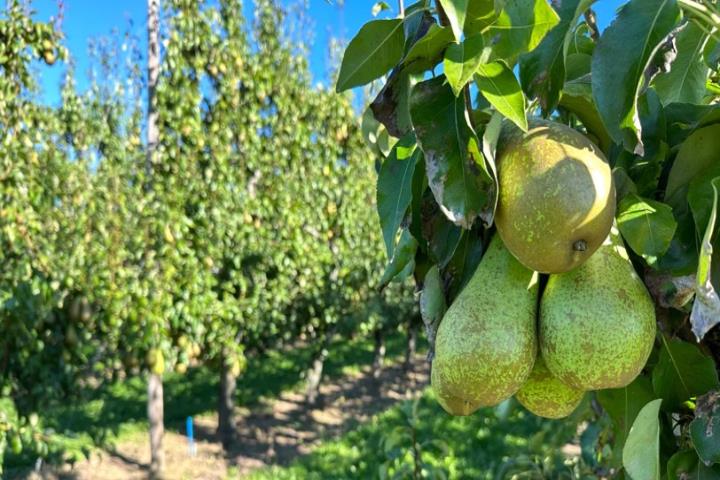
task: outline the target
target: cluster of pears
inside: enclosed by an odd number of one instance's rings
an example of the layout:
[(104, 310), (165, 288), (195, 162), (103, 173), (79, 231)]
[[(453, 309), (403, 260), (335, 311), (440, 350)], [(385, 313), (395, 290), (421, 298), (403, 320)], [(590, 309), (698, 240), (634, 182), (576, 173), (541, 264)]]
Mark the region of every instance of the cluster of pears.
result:
[(654, 306), (645, 287), (635, 271), (618, 236), (611, 232), (615, 210), (615, 193), (610, 168), (602, 153), (583, 134), (558, 123), (535, 120), (527, 133), (506, 125), (498, 146), (499, 203), (496, 218), (497, 234), (492, 238), (475, 273), (447, 311), (437, 331), (431, 381), (439, 403), (452, 415), (469, 415), (480, 407), (496, 405), (513, 395), (532, 413), (551, 419), (569, 415), (581, 401), (586, 391), (626, 386), (642, 371), (654, 342), (656, 325)]

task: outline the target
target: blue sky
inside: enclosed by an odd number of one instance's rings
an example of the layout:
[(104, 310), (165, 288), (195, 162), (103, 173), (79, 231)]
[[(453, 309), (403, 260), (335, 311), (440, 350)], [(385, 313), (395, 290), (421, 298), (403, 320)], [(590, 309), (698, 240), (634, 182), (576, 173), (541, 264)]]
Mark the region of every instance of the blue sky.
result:
[[(64, 7), (64, 15), (62, 27), (66, 37), (66, 44), (75, 60), (79, 88), (83, 89), (87, 84), (87, 71), (89, 67), (88, 52), (88, 43), (90, 39), (110, 35), (113, 31), (124, 32), (132, 22), (131, 31), (144, 42), (146, 38), (145, 28), (146, 16), (146, 0), (62, 0)], [(345, 0), (345, 5), (341, 7), (338, 0), (308, 0), (309, 12), (313, 24), (307, 38), (313, 38), (310, 63), (314, 79), (318, 81), (325, 81), (328, 69), (328, 43), (331, 38), (350, 39), (366, 21), (372, 19), (371, 9), (376, 0)], [(50, 68), (42, 67), (40, 71), (42, 76), (41, 83), (46, 101), (55, 104), (59, 98), (58, 90), (65, 66), (59, 63)], [(619, 0), (600, 0), (595, 5), (600, 28), (604, 28), (610, 21), (616, 8), (623, 2)], [(32, 5), (38, 19), (45, 20), (58, 14), (58, 0), (33, 0)], [(280, 0), (284, 4), (295, 3), (295, 0)], [(389, 4), (395, 7), (398, 2), (389, 0)], [(246, 0), (248, 7), (248, 14), (251, 2)], [(410, 4), (413, 0), (406, 0), (405, 4)], [(388, 14), (395, 15), (396, 11)]]

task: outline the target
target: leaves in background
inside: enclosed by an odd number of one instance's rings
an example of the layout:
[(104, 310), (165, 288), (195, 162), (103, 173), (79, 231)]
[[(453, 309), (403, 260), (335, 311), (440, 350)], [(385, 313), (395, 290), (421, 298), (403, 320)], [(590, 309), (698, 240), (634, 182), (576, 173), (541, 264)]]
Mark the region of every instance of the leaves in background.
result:
[(693, 331), (700, 341), (710, 329), (720, 322), (720, 298), (711, 281), (712, 256), (713, 252), (712, 239), (717, 218), (718, 198), (718, 191), (720, 187), (720, 177), (713, 179), (712, 186), (714, 194), (712, 208), (701, 246), (696, 279), (696, 296), (690, 318)]
[(421, 153), (416, 147), (414, 135), (410, 134), (399, 141), (389, 156), (383, 163), (378, 176), (377, 185), (377, 207), (386, 248), (389, 259), (393, 257), (395, 248), (395, 237), (402, 223), (412, 199), (411, 187), (415, 166)]
[(535, 49), (520, 57), (520, 77), (523, 88), (530, 97), (537, 98), (545, 114), (550, 113), (558, 104), (561, 90), (566, 78), (566, 58), (568, 45), (573, 36), (574, 28), (580, 16), (595, 0), (567, 0), (562, 2), (559, 11), (560, 21), (543, 39)]
[(366, 23), (352, 40), (345, 51), (337, 82), (336, 91), (341, 92), (348, 89), (365, 84), (380, 77), (398, 63), (403, 53), (404, 42), (403, 21), (399, 19), (391, 20), (376, 20)]
[(481, 65), (477, 69), (475, 80), (479, 90), (488, 101), (494, 107), (507, 118), (520, 127), (523, 131), (527, 131), (528, 125), (525, 110), (526, 104), (523, 92), (512, 70), (504, 63), (499, 61)]
[(418, 142), (424, 153), (429, 185), (441, 209), (452, 222), (465, 228), (469, 228), (482, 209), (487, 205), (493, 182), (485, 166), (483, 157), (478, 148), (478, 139), (470, 126), (464, 96), (455, 97), (451, 89), (445, 82), (445, 76), (440, 77), (417, 84), (411, 93), (411, 115)]
[(629, 194), (624, 197), (618, 206), (617, 220), (620, 231), (629, 245), (637, 254), (642, 256), (650, 265), (654, 264), (659, 256), (666, 252), (669, 247), (677, 226), (670, 206), (657, 201), (642, 198), (634, 194)]
[(654, 81), (654, 86), (664, 105), (677, 102), (696, 103), (701, 103), (706, 90), (706, 83), (708, 68), (703, 59), (703, 53), (708, 37), (697, 24), (690, 22), (678, 33), (676, 40), (677, 50), (677, 56), (671, 65), (669, 72), (659, 74)]
[(644, 151), (641, 135), (641, 128), (637, 105), (637, 98), (643, 83), (645, 70), (653, 58), (656, 50), (678, 22), (680, 11), (675, 0), (632, 0), (621, 9), (613, 22), (603, 33), (593, 53), (592, 70), (592, 91), (597, 107), (607, 129), (613, 139), (630, 151), (642, 155)]
[(659, 457), (660, 451), (660, 434), (659, 411), (662, 402), (661, 398), (650, 402), (641, 409), (632, 425), (623, 450), (623, 465), (633, 480), (660, 480), (661, 474)]
[(456, 96), (459, 96), (465, 86), (471, 79), (477, 69), (483, 61), (483, 53), (485, 50), (485, 45), (482, 35), (478, 34), (467, 38), (461, 43), (457, 44), (452, 44), (446, 49), (444, 57), (444, 72), (452, 89)]
[(657, 396), (663, 399), (663, 409), (673, 411), (681, 407), (684, 402), (720, 386), (713, 359), (703, 354), (697, 346), (677, 339), (667, 339), (662, 336), (662, 346), (657, 365), (653, 368), (652, 378), (653, 388)]
[(548, 32), (554, 28), (559, 22), (559, 17), (546, 0), (507, 0), (502, 2), (502, 9), (497, 18), (487, 28), (486, 43), (493, 45), (493, 58), (504, 60), (513, 65), (520, 54), (533, 50), (538, 46)]

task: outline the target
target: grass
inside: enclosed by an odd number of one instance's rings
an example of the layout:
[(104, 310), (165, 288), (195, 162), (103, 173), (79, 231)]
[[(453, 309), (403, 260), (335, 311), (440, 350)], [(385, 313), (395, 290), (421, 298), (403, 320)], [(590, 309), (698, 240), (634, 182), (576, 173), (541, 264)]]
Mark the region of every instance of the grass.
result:
[(414, 478), (413, 446), (412, 437), (413, 430), (421, 451), (421, 478), (480, 479), (507, 479), (578, 478), (579, 459), (568, 459), (561, 450), (568, 442), (577, 442), (576, 427), (578, 419), (586, 410), (586, 404), (570, 420), (552, 421), (533, 416), (512, 400), (495, 409), (486, 408), (469, 417), (451, 417), (438, 406), (429, 388), (413, 407), (413, 401), (403, 402), (377, 416), (373, 420), (338, 439), (325, 442), (309, 455), (297, 459), (287, 467), (273, 467), (257, 471), (248, 478), (255, 480)]
[[(147, 396), (145, 378), (135, 377), (90, 391), (80, 392), (80, 399), (50, 406), (40, 413), (43, 427), (54, 432), (51, 443), (51, 461), (76, 461), (98, 446), (108, 446), (115, 442), (124, 441), (147, 430), (146, 411)], [(251, 408), (264, 398), (274, 398), (284, 391), (302, 388), (303, 375), (310, 363), (312, 352), (311, 346), (299, 346), (249, 358), (247, 368), (237, 383), (237, 405)], [(184, 433), (185, 418), (205, 414), (215, 410), (219, 380), (218, 374), (204, 367), (190, 368), (186, 374), (168, 373), (164, 378), (166, 429)], [(331, 379), (358, 370), (372, 362), (373, 348), (372, 340), (366, 338), (349, 340), (337, 336), (329, 347), (329, 354), (325, 364), (325, 379)], [(398, 333), (387, 338), (387, 358), (396, 358), (404, 354), (404, 337)], [(30, 465), (34, 459), (30, 455), (10, 456), (6, 460), (9, 467)]]

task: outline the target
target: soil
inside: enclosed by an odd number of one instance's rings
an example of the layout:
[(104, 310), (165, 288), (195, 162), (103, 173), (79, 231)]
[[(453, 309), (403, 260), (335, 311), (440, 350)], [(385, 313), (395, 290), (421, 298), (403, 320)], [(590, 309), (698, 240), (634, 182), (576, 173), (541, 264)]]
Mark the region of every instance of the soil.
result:
[[(237, 439), (228, 450), (224, 450), (216, 434), (217, 418), (214, 414), (195, 417), (196, 455), (190, 457), (186, 435), (168, 430), (164, 438), (166, 469), (165, 480), (190, 479), (218, 480), (227, 478), (229, 468), (241, 476), (255, 469), (271, 465), (286, 465), (299, 456), (308, 454), (323, 440), (339, 437), (345, 432), (399, 401), (418, 395), (428, 383), (428, 366), (424, 356), (416, 356), (412, 371), (404, 372), (401, 364), (391, 365), (384, 368), (379, 378), (373, 378), (371, 369), (367, 367), (358, 373), (348, 374), (321, 385), (319, 402), (313, 406), (307, 405), (302, 394), (297, 392), (285, 392), (278, 398), (262, 402), (251, 410), (237, 409)], [(44, 468), (40, 471), (20, 478), (58, 480), (138, 480), (147, 478), (150, 458), (146, 435), (139, 435), (119, 442), (112, 451), (94, 452), (90, 459), (61, 469)]]

